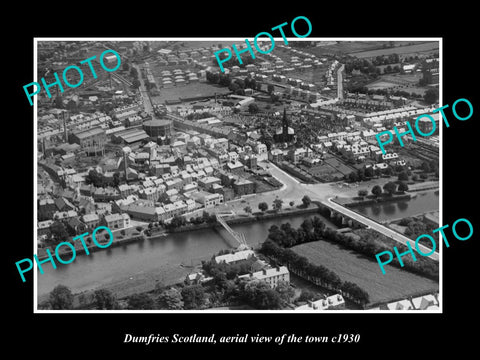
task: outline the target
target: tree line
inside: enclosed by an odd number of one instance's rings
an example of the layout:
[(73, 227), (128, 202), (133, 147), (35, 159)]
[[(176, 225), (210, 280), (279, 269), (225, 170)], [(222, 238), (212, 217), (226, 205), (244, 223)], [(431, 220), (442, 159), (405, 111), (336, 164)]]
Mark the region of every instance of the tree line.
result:
[(281, 282), (273, 289), (266, 283), (262, 281), (254, 280), (239, 279), (237, 276), (247, 274), (253, 270), (252, 266), (257, 260), (255, 255), (244, 261), (232, 264), (220, 263), (216, 263), (213, 257), (210, 261), (202, 262), (202, 268), (206, 274), (212, 277), (212, 281), (209, 283), (210, 289), (209, 294), (211, 303), (216, 306), (222, 306), (236, 304), (247, 304), (256, 309), (280, 309), (290, 302), (294, 295), (294, 291), (287, 282)]
[[(284, 223), (279, 227), (275, 225), (270, 227), (269, 232), (268, 239), (282, 247), (291, 247), (300, 244), (313, 241), (325, 240), (339, 245), (347, 249), (353, 250), (370, 258), (376, 262), (377, 261), (375, 255), (383, 251), (391, 251), (391, 244), (385, 241), (387, 238), (383, 235), (371, 229), (366, 229), (356, 230), (355, 235), (340, 233), (326, 226), (316, 215), (313, 219), (305, 219), (298, 229), (293, 229), (289, 223)], [(430, 278), (434, 280), (438, 280), (439, 272), (438, 264), (430, 259), (423, 257), (416, 257), (418, 261), (414, 262), (410, 257), (403, 257), (404, 267), (402, 268), (397, 258), (395, 257), (391, 264), (411, 272)], [(395, 245), (401, 254), (409, 249), (404, 244), (396, 243)]]

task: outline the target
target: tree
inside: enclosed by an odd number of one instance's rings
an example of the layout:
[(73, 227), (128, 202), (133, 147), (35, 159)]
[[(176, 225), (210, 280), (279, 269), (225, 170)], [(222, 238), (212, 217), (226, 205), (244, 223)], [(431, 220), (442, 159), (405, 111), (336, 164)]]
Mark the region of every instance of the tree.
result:
[(65, 226), (62, 222), (58, 221), (56, 221), (51, 225), (50, 229), (53, 239), (57, 240), (67, 240), (69, 236), (69, 235)]
[(398, 176), (398, 180), (404, 181), (408, 181), (408, 175), (406, 171), (402, 171)]
[(70, 289), (63, 285), (58, 285), (49, 293), (49, 304), (53, 310), (58, 310), (73, 309), (73, 295)]
[(241, 89), (245, 89), (246, 85), (245, 81), (241, 79), (236, 79), (235, 81)]
[(271, 102), (274, 103), (278, 102), (280, 100), (280, 96), (274, 93), (271, 93), (270, 96)]
[(184, 309), (197, 309), (204, 305), (206, 298), (204, 290), (201, 285), (190, 285), (192, 286), (187, 286), (182, 289), (181, 294), (184, 304)]
[(250, 103), (248, 107), (248, 111), (252, 114), (257, 113), (259, 110), (258, 105), (254, 103)]
[(293, 207), (295, 203), (294, 201), (290, 201), (289, 204), (292, 208)]
[(68, 110), (73, 113), (77, 112), (77, 103), (73, 100), (69, 100), (66, 106), (67, 110)]
[(435, 88), (431, 88), (427, 90), (424, 95), (424, 101), (430, 104), (436, 103), (438, 101), (439, 93), (437, 89)]
[(120, 174), (119, 172), (115, 172), (113, 176), (113, 184), (116, 188), (120, 183)]
[(277, 211), (278, 211), (282, 208), (283, 202), (283, 200), (276, 198), (273, 202), (273, 209)]
[(358, 192), (358, 196), (363, 197), (367, 196), (368, 192), (369, 191), (362, 189), (364, 190), (359, 190)]
[(316, 299), (317, 295), (317, 294), (312, 291), (308, 289), (302, 289), (301, 293), (298, 299), (298, 301), (312, 301)]
[(219, 82), (218, 80), (219, 85), (226, 86), (228, 87), (230, 85), (231, 81), (230, 75), (226, 74), (219, 74)]
[(348, 176), (348, 180), (351, 182), (357, 182), (359, 179), (357, 173), (354, 171), (352, 171)]
[(274, 85), (272, 84), (268, 84), (267, 89), (268, 94), (272, 94), (274, 90)]
[(130, 86), (134, 89), (138, 89), (141, 86), (141, 82), (137, 79), (135, 78), (132, 82), (132, 86)]
[(382, 189), (379, 185), (375, 185), (372, 189), (371, 191), (373, 195), (374, 195), (378, 197), (381, 193), (382, 195)]
[(158, 304), (161, 309), (176, 310), (180, 310), (184, 308), (184, 303), (182, 299), (182, 295), (180, 291), (174, 287), (169, 289), (162, 292), (158, 298)]
[(240, 90), (240, 86), (235, 82), (231, 82), (228, 87), (230, 91), (235, 92), (238, 90)]
[(290, 286), (290, 284), (284, 281), (279, 281), (275, 289), (275, 291), (279, 294), (282, 301), (287, 304), (291, 302), (289, 301), (294, 297), (295, 293), (294, 289)]
[(370, 178), (374, 176), (374, 172), (373, 167), (369, 167), (365, 169), (365, 176)]
[(265, 212), (268, 208), (268, 204), (266, 202), (262, 202), (258, 204), (258, 208), (263, 212)]
[(383, 171), (385, 175), (389, 175), (390, 176), (394, 174), (393, 170), (391, 166), (388, 166), (387, 168), (383, 170)]
[(174, 229), (185, 225), (186, 224), (186, 220), (184, 217), (177, 214), (176, 214), (170, 222), (167, 227), (170, 229)]
[(428, 162), (424, 161), (423, 163), (422, 161), (422, 167), (421, 165), (422, 170), (426, 173), (430, 172), (431, 170), (430, 166)]
[(252, 213), (252, 210), (250, 206), (246, 206), (244, 209), (245, 212), (248, 213)]
[(245, 300), (253, 307), (259, 309), (279, 309), (281, 306), (282, 300), (278, 292), (270, 288), (268, 284), (262, 281), (254, 280), (249, 282), (241, 284), (239, 288), (243, 287), (244, 291), (241, 291)]
[(64, 107), (63, 104), (63, 99), (61, 95), (59, 95), (55, 97), (54, 104), (56, 108), (58, 108), (62, 109)]
[(103, 309), (107, 310), (116, 309), (118, 308), (118, 304), (117, 300), (110, 290), (103, 289), (99, 289), (101, 290), (96, 290), (93, 295), (94, 299), (95, 306), (99, 309)]
[(138, 79), (138, 72), (136, 68), (132, 66), (130, 69), (130, 76), (136, 79), (137, 77)]
[(404, 182), (400, 182), (400, 184), (398, 186), (398, 191), (400, 192), (404, 192), (409, 190), (408, 185)]
[(302, 199), (302, 204), (303, 202), (304, 207), (309, 207), (311, 203), (311, 200), (309, 196), (305, 195)]
[(383, 188), (389, 195), (393, 195), (393, 194), (396, 190), (397, 186), (394, 182), (387, 182), (383, 187)]
[(152, 298), (149, 294), (145, 293), (140, 293), (142, 294), (136, 294), (132, 295), (127, 298), (128, 308), (128, 309), (133, 310), (150, 310), (154, 309), (154, 302)]
[(170, 203), (170, 199), (168, 195), (165, 192), (160, 194), (157, 201), (161, 203), (166, 204)]

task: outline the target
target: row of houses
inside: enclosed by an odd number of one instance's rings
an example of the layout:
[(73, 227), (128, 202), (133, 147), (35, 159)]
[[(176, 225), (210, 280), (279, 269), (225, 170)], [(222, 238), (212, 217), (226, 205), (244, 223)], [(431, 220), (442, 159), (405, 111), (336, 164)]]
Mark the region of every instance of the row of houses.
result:
[(369, 309), (377, 311), (380, 310), (389, 310), (393, 311), (404, 310), (439, 310), (439, 301), (438, 294), (436, 293), (434, 294), (430, 294), (413, 298), (404, 299), (399, 301), (392, 302), (376, 307)]
[[(116, 230), (128, 228), (131, 226), (129, 214), (117, 214), (119, 213), (99, 215), (95, 213), (87, 214), (80, 216), (75, 212), (75, 215), (66, 220), (66, 224), (74, 230), (78, 234), (82, 233), (89, 230), (92, 230), (99, 226), (105, 226), (112, 230)], [(37, 222), (37, 233), (39, 237), (45, 237), (50, 231), (51, 226), (54, 224), (55, 220), (46, 220)]]

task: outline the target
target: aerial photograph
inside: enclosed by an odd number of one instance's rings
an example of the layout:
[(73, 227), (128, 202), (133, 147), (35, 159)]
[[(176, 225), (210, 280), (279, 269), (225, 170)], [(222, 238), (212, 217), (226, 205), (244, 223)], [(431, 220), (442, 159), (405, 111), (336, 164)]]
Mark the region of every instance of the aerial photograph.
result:
[[(37, 258), (34, 300), (36, 311), (161, 312), (360, 312), (438, 312), (442, 309), (441, 268), (439, 252), (440, 202), (440, 130), (443, 121), (439, 113), (441, 88), (441, 39), (289, 39), (287, 46), (280, 37), (272, 47), (268, 37), (250, 46), (236, 38), (35, 38), (36, 83), (42, 86), (23, 88), (35, 112), (35, 246)], [(437, 243), (415, 241), (421, 234), (430, 234)]]

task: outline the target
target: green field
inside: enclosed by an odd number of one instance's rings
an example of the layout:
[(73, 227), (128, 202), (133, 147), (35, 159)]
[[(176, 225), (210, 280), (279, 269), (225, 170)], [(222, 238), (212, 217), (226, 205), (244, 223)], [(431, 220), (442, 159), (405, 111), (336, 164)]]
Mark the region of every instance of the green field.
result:
[(340, 277), (342, 281), (349, 281), (355, 283), (366, 291), (370, 297), (370, 303), (385, 302), (407, 297), (414, 294), (424, 292), (438, 292), (439, 287), (437, 282), (411, 273), (399, 268), (386, 265), (386, 274), (383, 275), (377, 262), (363, 256), (353, 251), (344, 249), (337, 245), (326, 241), (317, 241), (298, 245), (291, 248), (298, 254), (307, 258), (311, 263), (325, 266), (336, 273)]
[(429, 87), (421, 87), (417, 85), (419, 80), (422, 78), (422, 75), (418, 73), (414, 73), (410, 74), (394, 74), (382, 75), (376, 80), (366, 85), (367, 89), (371, 90), (384, 89), (390, 88), (393, 90), (400, 90), (405, 91), (410, 93), (414, 93), (423, 95)]
[(354, 56), (360, 58), (368, 58), (393, 54), (395, 53), (401, 56), (410, 55), (421, 55), (432, 54), (439, 51), (439, 44), (438, 40), (433, 42), (429, 42), (412, 45), (402, 46), (390, 48), (371, 50), (353, 53)]
[(338, 53), (347, 54), (381, 48), (383, 44), (387, 44), (389, 42), (381, 41), (339, 41), (335, 44), (326, 45), (322, 46), (318, 46), (312, 49), (308, 49), (307, 51), (316, 55), (319, 56), (332, 53)]
[(154, 104), (163, 104), (167, 100), (177, 100), (180, 98), (188, 98), (198, 96), (212, 96), (216, 93), (218, 95), (222, 95), (231, 92), (227, 87), (222, 87), (217, 85), (213, 85), (205, 83), (193, 83), (182, 86), (176, 86), (167, 89), (161, 88), (159, 96), (152, 96), (151, 98)]

